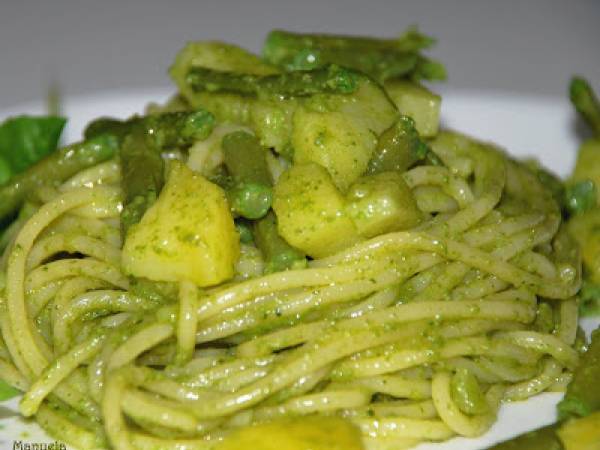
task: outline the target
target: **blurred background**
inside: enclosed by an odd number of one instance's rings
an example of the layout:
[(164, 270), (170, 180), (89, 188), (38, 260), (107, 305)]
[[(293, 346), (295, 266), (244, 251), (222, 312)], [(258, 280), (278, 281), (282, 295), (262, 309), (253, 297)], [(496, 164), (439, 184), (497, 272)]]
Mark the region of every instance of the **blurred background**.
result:
[(371, 0), (332, 1), (322, 0), (255, 0), (249, 1), (137, 0), (0, 0), (0, 108), (7, 108), (19, 103), (43, 98), (52, 81), (59, 83), (62, 93), (70, 97), (102, 90), (170, 86), (166, 71), (178, 49), (188, 40), (221, 39), (258, 51), (268, 30), (275, 27), (295, 30), (394, 36), (412, 24), (418, 24), (421, 30), (438, 38), (440, 42), (430, 55), (442, 60), (448, 69), (449, 79), (443, 90), (466, 89), (501, 90), (553, 96), (564, 96), (567, 79), (574, 72), (585, 74), (595, 84), (600, 83), (600, 0), (507, 0), (497, 1), (475, 0), (418, 0), (413, 1)]

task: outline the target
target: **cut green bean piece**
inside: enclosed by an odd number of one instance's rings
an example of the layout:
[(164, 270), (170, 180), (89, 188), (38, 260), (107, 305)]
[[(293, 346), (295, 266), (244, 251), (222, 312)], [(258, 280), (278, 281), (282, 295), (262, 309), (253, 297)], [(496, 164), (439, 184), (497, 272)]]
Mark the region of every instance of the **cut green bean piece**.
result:
[(330, 65), (314, 70), (271, 75), (264, 75), (244, 74), (220, 71), (201, 67), (192, 67), (188, 73), (186, 80), (188, 84), (194, 92), (233, 93), (245, 96), (268, 97), (300, 97), (323, 93), (348, 94), (355, 92), (358, 87), (360, 75), (352, 70), (334, 65)]
[(234, 182), (233, 187), (226, 191), (233, 211), (239, 215), (248, 219), (257, 219), (263, 217), (270, 209), (273, 197), (272, 190), (272, 182), (266, 159), (266, 151), (255, 136), (247, 132), (239, 131), (225, 135), (222, 141), (223, 159), (226, 167)]
[(576, 109), (592, 129), (595, 136), (600, 138), (600, 102), (594, 92), (589, 83), (586, 79), (579, 77), (573, 77), (570, 83), (569, 92), (571, 101)]
[(409, 116), (401, 116), (396, 123), (382, 133), (379, 139), (375, 152), (370, 161), (368, 166), (367, 173), (372, 174), (390, 171), (397, 171), (404, 172), (416, 164), (420, 161), (427, 160), (430, 164), (441, 165), (440, 160), (420, 137), (415, 127), (414, 121)]
[(182, 147), (191, 145), (196, 141), (200, 141), (206, 139), (211, 133), (215, 123), (215, 119), (213, 115), (207, 111), (201, 109), (193, 112), (173, 112), (147, 116), (144, 120), (144, 125), (147, 133), (158, 148), (162, 149), (174, 147)]
[(558, 404), (559, 418), (564, 419), (575, 417), (584, 417), (596, 411), (600, 410), (600, 391), (598, 388), (598, 380), (600, 380), (600, 327), (592, 333), (592, 339), (587, 351), (583, 355), (579, 365), (575, 371), (572, 382), (568, 386), (564, 399)]
[(445, 79), (445, 72), (440, 64), (423, 57), (417, 52), (432, 45), (434, 40), (418, 32), (415, 28), (411, 28), (403, 35), (396, 39), (382, 39), (354, 36), (319, 34), (301, 34), (278, 30), (271, 31), (266, 39), (263, 49), (263, 56), (270, 63), (291, 71), (312, 69), (328, 64), (336, 64), (360, 71), (381, 82), (389, 78), (408, 77), (418, 77), (428, 79)]
[(255, 222), (253, 230), (254, 238), (257, 245), (261, 251), (266, 262), (265, 272), (269, 273), (281, 271), (288, 269), (298, 269), (306, 267), (307, 261), (305, 255), (298, 250), (289, 245), (279, 234), (277, 228), (277, 220), (274, 214), (271, 212), (260, 220)]
[(109, 134), (117, 137), (120, 141), (131, 131), (131, 127), (134, 122), (139, 122), (141, 119), (137, 117), (132, 118), (126, 121), (121, 120), (108, 117), (101, 117), (90, 122), (86, 127), (84, 131), (84, 140), (92, 139), (105, 134)]
[(144, 213), (155, 201), (164, 183), (164, 163), (160, 153), (150, 146), (143, 128), (140, 124), (136, 124), (132, 132), (125, 137), (121, 149), (121, 158), (122, 186), (125, 198), (123, 210), (121, 214), (121, 225), (123, 236), (125, 236), (129, 228), (140, 221)]
[(183, 147), (191, 145), (196, 141), (206, 139), (211, 133), (215, 123), (215, 117), (206, 110), (200, 109), (192, 112), (171, 112), (151, 115), (144, 117), (135, 116), (125, 121), (111, 118), (100, 118), (90, 123), (84, 133), (86, 139), (105, 134), (112, 134), (122, 140), (137, 127), (141, 127), (153, 146), (160, 150), (176, 147)]
[(80, 171), (104, 161), (114, 156), (118, 148), (118, 139), (111, 135), (103, 135), (92, 139), (66, 146), (47, 156), (25, 171), (14, 176), (7, 185), (0, 188), (0, 222), (16, 211), (27, 197), (36, 189), (44, 185), (55, 185), (59, 184)]

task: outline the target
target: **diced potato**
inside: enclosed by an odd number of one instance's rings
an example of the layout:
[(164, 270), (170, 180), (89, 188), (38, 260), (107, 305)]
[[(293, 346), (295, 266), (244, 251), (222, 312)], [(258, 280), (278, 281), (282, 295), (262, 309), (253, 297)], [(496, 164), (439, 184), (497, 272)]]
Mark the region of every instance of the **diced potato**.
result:
[(260, 140), (262, 146), (266, 147), (275, 148), (280, 153), (285, 154), (288, 150), (293, 123), (292, 122), (294, 111), (297, 105), (295, 101), (291, 99), (283, 101), (275, 99), (262, 99), (250, 102), (249, 115), (249, 124), (256, 132), (257, 136)]
[(350, 187), (346, 195), (347, 204), (346, 211), (353, 221), (360, 235), (367, 238), (382, 234), (414, 227), (422, 220), (422, 214), (418, 208), (415, 200), (410, 189), (406, 184), (401, 174), (396, 172), (383, 172), (375, 175), (362, 177)]
[(589, 180), (593, 181), (596, 187), (596, 198), (600, 204), (600, 140), (594, 139), (590, 139), (582, 144), (579, 150), (575, 168), (571, 179), (576, 182), (578, 181)]
[(583, 418), (579, 418), (568, 421), (561, 426), (558, 431), (558, 435), (563, 445), (565, 450), (596, 450), (600, 449), (600, 410)]
[(338, 187), (343, 191), (365, 171), (376, 144), (374, 137), (369, 131), (363, 129), (341, 112), (319, 112), (309, 111), (301, 107), (296, 112), (294, 116), (294, 125), (292, 137), (292, 144), (294, 148), (294, 163), (301, 164), (312, 162), (316, 163), (327, 169)]
[(208, 286), (217, 284), (232, 277), (234, 273), (234, 266), (239, 256), (239, 240), (225, 195), (221, 188), (195, 173), (179, 162), (174, 161), (167, 181), (156, 202), (144, 215), (139, 223), (131, 227), (125, 240), (122, 255), (122, 264), (125, 272), (131, 275), (158, 281), (174, 281), (189, 280), (200, 286)]
[(328, 170), (337, 186), (343, 191), (365, 172), (376, 146), (378, 135), (391, 125), (397, 117), (397, 111), (382, 91), (370, 82), (363, 82), (357, 91), (351, 95), (316, 95), (304, 102), (294, 114), (291, 143), (294, 149), (294, 163), (316, 162)]
[(344, 210), (344, 198), (334, 184), (330, 175), (323, 167), (313, 163), (294, 166), (283, 173), (275, 187), (274, 194), (273, 208), (277, 216), (279, 233), (289, 244), (301, 250), (312, 257), (322, 257), (332, 254), (357, 242), (359, 237), (352, 221), (346, 214)]
[(569, 234), (576, 240), (580, 247), (583, 263), (586, 273), (593, 283), (600, 283), (600, 233), (597, 232), (600, 230), (600, 209), (593, 209), (593, 210), (574, 216), (569, 220), (568, 225)]
[(422, 137), (431, 137), (436, 135), (439, 128), (441, 101), (441, 97), (419, 84), (403, 80), (394, 80), (386, 82), (385, 87), (390, 97), (402, 114), (409, 116), (415, 121), (417, 130)]
[(227, 437), (215, 450), (239, 450), (243, 449), (262, 450), (359, 450), (363, 449), (360, 431), (348, 422), (340, 418), (334, 417), (309, 417), (303, 418), (282, 420), (241, 428)]

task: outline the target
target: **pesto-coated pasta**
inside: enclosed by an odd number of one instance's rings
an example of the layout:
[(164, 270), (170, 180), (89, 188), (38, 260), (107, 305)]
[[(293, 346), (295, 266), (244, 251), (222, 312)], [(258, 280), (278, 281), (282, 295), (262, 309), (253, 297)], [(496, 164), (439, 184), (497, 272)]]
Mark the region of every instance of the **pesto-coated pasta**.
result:
[[(108, 141), (120, 157), (97, 157), (37, 192), (19, 192), (9, 206), (31, 201), (28, 211), (13, 223), (0, 264), (0, 378), (24, 393), (19, 411), (34, 418), (51, 434), (78, 448), (151, 449), (231, 449), (261, 434), (288, 427), (290, 443), (325, 435), (314, 416), (335, 428), (346, 448), (408, 448), (424, 441), (442, 441), (456, 435), (478, 437), (491, 427), (503, 400), (523, 399), (548, 389), (564, 389), (580, 359), (575, 348), (582, 269), (578, 247), (563, 227), (560, 205), (532, 170), (496, 147), (449, 130), (439, 131), (439, 97), (413, 82), (418, 79), (440, 78), (440, 66), (419, 53), (431, 43), (414, 29), (396, 41), (276, 32), (269, 36), (266, 62), (234, 46), (217, 43), (190, 43), (179, 56), (171, 72), (180, 90), (178, 98), (146, 115), (126, 121), (98, 120), (87, 129), (87, 139)], [(341, 65), (363, 51), (364, 58), (346, 68)], [(315, 67), (306, 67), (307, 51), (314, 52)], [(391, 100), (380, 82), (395, 89)], [(44, 159), (38, 172), (53, 162)]]

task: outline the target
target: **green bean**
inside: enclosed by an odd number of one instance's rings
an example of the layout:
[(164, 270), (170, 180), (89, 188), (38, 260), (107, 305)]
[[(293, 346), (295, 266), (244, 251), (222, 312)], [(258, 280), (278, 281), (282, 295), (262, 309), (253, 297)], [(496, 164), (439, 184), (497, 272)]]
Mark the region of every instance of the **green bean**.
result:
[(255, 136), (246, 132), (240, 131), (225, 135), (222, 141), (223, 157), (224, 163), (234, 183), (233, 187), (228, 190), (228, 196), (233, 211), (243, 217), (250, 219), (257, 219), (264, 216), (270, 209), (272, 201), (272, 182), (266, 159), (266, 151)]
[(415, 126), (415, 122), (409, 116), (401, 116), (396, 123), (382, 133), (378, 141), (376, 149), (369, 163), (367, 173), (373, 174), (390, 171), (397, 171), (404, 172), (416, 164), (420, 161), (426, 160), (433, 165), (441, 165), (440, 160), (424, 141), (420, 138)]
[(598, 388), (598, 380), (600, 380), (600, 329), (596, 329), (592, 335), (592, 339), (587, 351), (583, 355), (579, 365), (575, 371), (572, 382), (568, 386), (564, 399), (558, 404), (559, 417), (562, 419), (587, 416), (593, 412), (600, 410), (600, 391)]
[(312, 69), (327, 64), (336, 64), (360, 71), (381, 82), (389, 78), (408, 77), (417, 77), (429, 79), (442, 79), (446, 76), (439, 64), (419, 55), (418, 51), (432, 45), (434, 40), (420, 33), (415, 29), (411, 29), (398, 39), (381, 39), (362, 37), (320, 34), (299, 34), (275, 29), (267, 36), (263, 49), (263, 56), (270, 63), (291, 71)]
[(92, 139), (104, 134), (110, 134), (117, 137), (121, 142), (128, 132), (130, 132), (132, 122), (141, 120), (137, 117), (124, 121), (108, 117), (101, 117), (90, 122), (86, 127), (84, 131), (84, 140)]
[(191, 145), (196, 141), (206, 139), (211, 133), (215, 123), (215, 117), (206, 110), (201, 109), (191, 112), (171, 112), (151, 115), (144, 117), (133, 117), (125, 121), (111, 118), (100, 118), (90, 123), (84, 133), (86, 139), (108, 133), (117, 136), (121, 141), (136, 127), (141, 126), (147, 135), (151, 145), (160, 150), (176, 147), (182, 147)]
[(134, 130), (124, 138), (121, 148), (121, 158), (122, 186), (124, 194), (124, 204), (121, 216), (121, 225), (123, 236), (125, 236), (129, 228), (140, 221), (144, 213), (155, 201), (164, 183), (164, 163), (160, 153), (150, 146), (143, 128), (139, 124), (133, 126)]
[(226, 92), (239, 94), (245, 96), (268, 97), (291, 97), (308, 96), (323, 93), (346, 94), (353, 93), (358, 87), (360, 75), (352, 70), (334, 65), (329, 65), (314, 70), (271, 75), (261, 75), (247, 74), (219, 71), (202, 67), (192, 67), (188, 73), (186, 80), (188, 84), (194, 92)]
[(261, 251), (266, 262), (265, 272), (269, 273), (281, 271), (288, 269), (298, 269), (306, 266), (307, 262), (306, 257), (298, 250), (289, 245), (279, 234), (277, 228), (277, 222), (274, 214), (271, 212), (260, 220), (255, 222), (253, 230), (256, 243), (258, 247)]
[(595, 136), (600, 138), (600, 102), (596, 96), (588, 81), (580, 77), (573, 77), (570, 83), (569, 92), (571, 101), (575, 108), (592, 129)]
[(147, 116), (144, 120), (146, 132), (151, 138), (156, 146), (161, 149), (188, 146), (197, 141), (205, 140), (211, 133), (215, 123), (215, 119), (213, 115), (206, 110), (200, 109), (193, 112), (173, 112)]
[(49, 155), (25, 171), (14, 176), (7, 185), (0, 188), (0, 222), (19, 208), (28, 195), (43, 185), (56, 185), (64, 181), (78, 172), (84, 169), (97, 164), (110, 158), (114, 155), (118, 147), (118, 139), (111, 135), (103, 135), (93, 139), (87, 140), (64, 147)]

